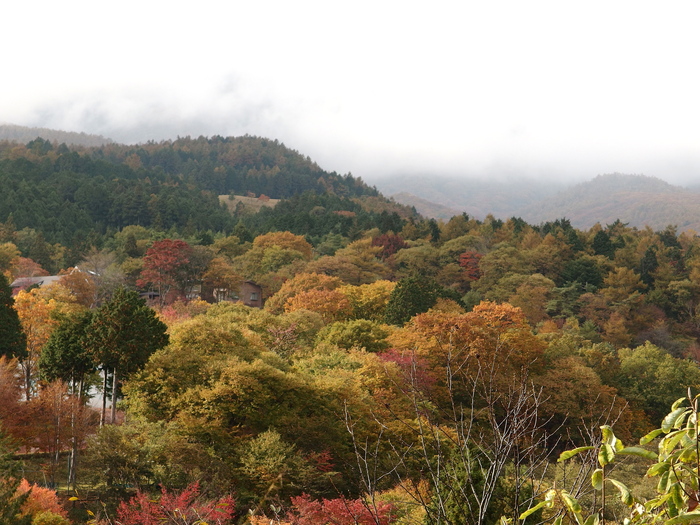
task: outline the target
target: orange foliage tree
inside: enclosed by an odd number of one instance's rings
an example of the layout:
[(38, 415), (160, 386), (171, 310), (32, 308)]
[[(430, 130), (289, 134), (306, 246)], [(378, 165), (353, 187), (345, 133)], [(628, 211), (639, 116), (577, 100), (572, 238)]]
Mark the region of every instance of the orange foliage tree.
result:
[(350, 315), (351, 307), (347, 297), (339, 291), (333, 290), (314, 289), (309, 291), (299, 293), (287, 300), (285, 307), (285, 312), (292, 312), (303, 309), (319, 313), (326, 323), (345, 319)]

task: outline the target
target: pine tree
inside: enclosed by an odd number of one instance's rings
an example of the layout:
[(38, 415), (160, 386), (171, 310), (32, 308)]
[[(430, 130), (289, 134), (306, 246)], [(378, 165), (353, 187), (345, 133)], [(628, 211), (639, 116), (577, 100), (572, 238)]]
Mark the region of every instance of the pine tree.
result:
[(12, 297), (11, 289), (5, 276), (0, 273), (0, 356), (23, 358), (26, 354), (26, 337), (22, 330), (20, 321), (17, 312), (14, 308), (14, 300)]
[[(119, 389), (119, 380), (139, 370), (156, 350), (168, 344), (167, 326), (157, 318), (154, 311), (139, 297), (137, 292), (120, 288), (115, 293), (111, 301), (102, 306), (95, 314), (86, 332), (86, 343), (105, 373), (104, 389), (106, 390), (107, 374), (112, 373), (112, 422), (114, 422), (116, 397)], [(105, 403), (103, 398), (102, 422), (104, 422)]]

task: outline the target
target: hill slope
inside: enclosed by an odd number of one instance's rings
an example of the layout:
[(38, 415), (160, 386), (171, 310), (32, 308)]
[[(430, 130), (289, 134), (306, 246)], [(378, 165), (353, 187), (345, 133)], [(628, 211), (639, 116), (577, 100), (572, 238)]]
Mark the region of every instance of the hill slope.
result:
[(656, 230), (662, 229), (670, 224), (677, 225), (680, 230), (694, 229), (700, 231), (700, 194), (689, 189), (671, 185), (657, 178), (639, 175), (608, 174), (599, 176), (588, 182), (579, 184), (552, 197), (522, 208), (518, 213), (522, 218), (531, 223), (538, 223), (563, 217), (568, 218), (574, 227), (586, 229), (598, 222), (608, 225), (618, 219), (625, 223), (640, 228), (648, 226)]

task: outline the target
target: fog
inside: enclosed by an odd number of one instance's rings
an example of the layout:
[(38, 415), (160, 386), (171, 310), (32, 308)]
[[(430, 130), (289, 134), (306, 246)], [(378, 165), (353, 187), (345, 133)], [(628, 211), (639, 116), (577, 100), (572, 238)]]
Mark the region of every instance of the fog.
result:
[(5, 7), (5, 18), (13, 21), (0, 36), (5, 53), (0, 91), (0, 122), (94, 133), (130, 143), (204, 135), (258, 135), (277, 139), (316, 161), (325, 169), (360, 176), (368, 182), (395, 175), (437, 175), (506, 179), (516, 177), (577, 181), (612, 172), (644, 174), (683, 184), (700, 180), (700, 71), (694, 67), (700, 36), (695, 27), (700, 8), (690, 1), (665, 5), (635, 2), (590, 2), (579, 4), (551, 1), (437, 2), (412, 6), (404, 2), (200, 1), (180, 11), (172, 3), (127, 1), (112, 4), (78, 1), (59, 3), (42, 0)]

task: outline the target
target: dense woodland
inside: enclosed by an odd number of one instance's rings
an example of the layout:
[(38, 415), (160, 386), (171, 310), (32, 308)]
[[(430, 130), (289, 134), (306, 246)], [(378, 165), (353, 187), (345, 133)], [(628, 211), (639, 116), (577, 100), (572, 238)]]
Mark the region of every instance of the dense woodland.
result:
[[(66, 524), (233, 523), (314, 525), (335, 524), (492, 524), (503, 516), (514, 523), (552, 521), (593, 525), (602, 519), (648, 521), (692, 522), (697, 501), (697, 467), (697, 404), (689, 410), (676, 401), (700, 390), (700, 238), (692, 231), (637, 229), (618, 221), (578, 231), (565, 219), (531, 226), (519, 218), (476, 220), (463, 213), (445, 221), (427, 220), (387, 199), (355, 177), (329, 173), (274, 140), (213, 137), (129, 146), (71, 147), (42, 140), (0, 144), (0, 488), (0, 523)], [(283, 200), (253, 215), (221, 206), (219, 196), (235, 193)], [(646, 439), (647, 449), (625, 448), (662, 423), (663, 432), (675, 435), (667, 463), (651, 458), (659, 431)], [(263, 286), (264, 308), (243, 306), (240, 286), (248, 280)], [(555, 463), (562, 450), (588, 446), (568, 463)], [(37, 287), (31, 277), (61, 275), (59, 282)], [(654, 459), (663, 484), (643, 477)], [(610, 493), (624, 481), (637, 500)], [(614, 454), (632, 450), (631, 461), (614, 463)], [(614, 468), (617, 478), (609, 492), (600, 494)], [(645, 500), (658, 501), (643, 513), (633, 505)], [(585, 489), (592, 472), (593, 490)]]

